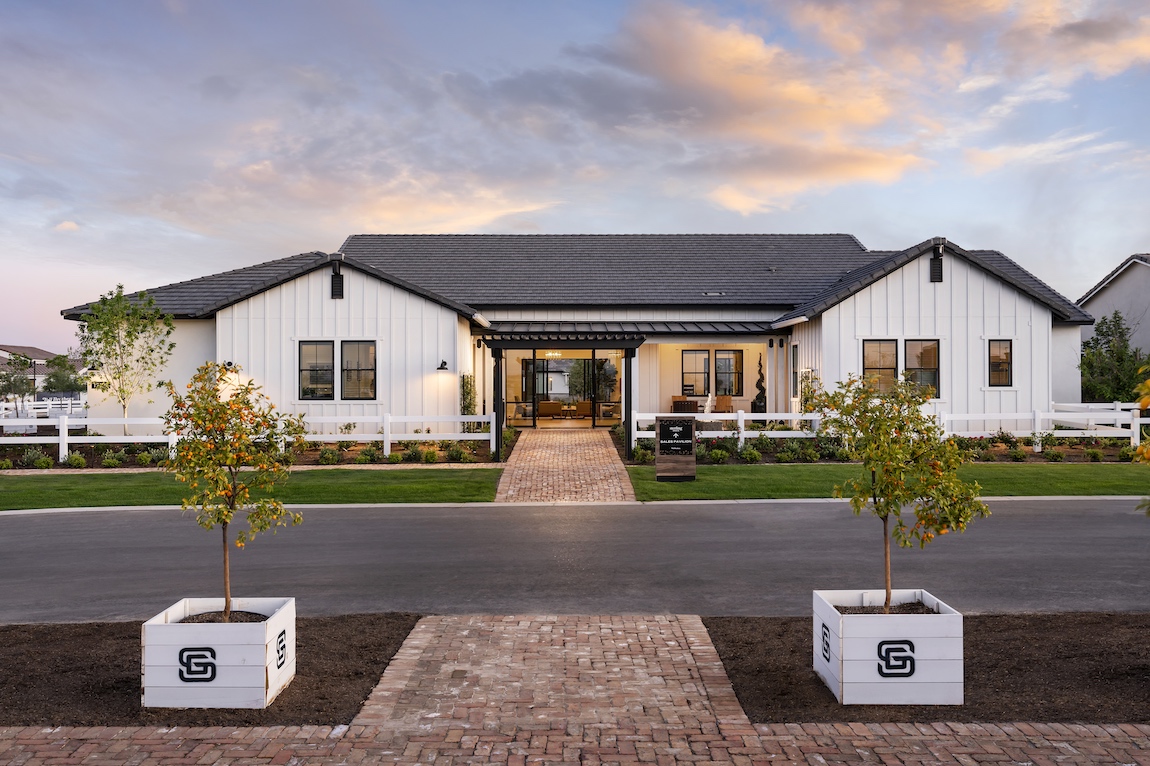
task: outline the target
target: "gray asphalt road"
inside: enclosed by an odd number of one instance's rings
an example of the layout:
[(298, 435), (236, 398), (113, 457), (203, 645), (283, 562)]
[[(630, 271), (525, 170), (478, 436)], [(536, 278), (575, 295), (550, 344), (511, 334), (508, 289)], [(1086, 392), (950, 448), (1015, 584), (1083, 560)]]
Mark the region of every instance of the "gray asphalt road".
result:
[[(234, 595), (295, 596), (301, 615), (397, 610), (431, 613), (691, 613), (709, 615), (809, 615), (812, 588), (881, 587), (881, 524), (874, 517), (856, 518), (842, 501), (708, 504), (315, 508), (305, 511), (305, 524), (258, 540), (243, 551), (232, 551)], [(992, 502), (993, 517), (975, 522), (965, 534), (942, 537), (926, 549), (896, 550), (893, 563), (894, 587), (924, 587), (966, 613), (1089, 610), (1150, 611), (1150, 522), (1129, 499), (1030, 499)], [(182, 597), (220, 595), (220, 538), (174, 510), (134, 510), (42, 515), (0, 514), (0, 622), (144, 619)]]

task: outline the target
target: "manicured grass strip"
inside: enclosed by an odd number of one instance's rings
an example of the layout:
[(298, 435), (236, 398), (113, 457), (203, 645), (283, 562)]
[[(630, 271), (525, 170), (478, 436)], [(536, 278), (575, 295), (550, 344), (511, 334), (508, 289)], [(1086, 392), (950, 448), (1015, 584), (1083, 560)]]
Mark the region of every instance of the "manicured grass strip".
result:
[[(860, 474), (861, 467), (853, 464), (776, 464), (772, 465), (700, 465), (694, 482), (656, 482), (654, 467), (627, 467), (638, 499), (644, 501), (700, 499), (801, 498), (831, 497), (835, 484)], [(1150, 464), (1091, 463), (1087, 464), (976, 464), (964, 466), (960, 471), (962, 479), (978, 481), (985, 496), (1079, 495), (1150, 495)]]
[[(500, 469), (435, 470), (425, 469), (369, 471), (332, 469), (297, 472), (277, 490), (276, 495), (284, 503), (433, 503), (488, 502), (494, 500)], [(35, 508), (151, 505), (178, 505), (187, 490), (169, 474), (149, 472), (137, 474), (88, 474), (12, 476), (0, 476), (0, 510)]]

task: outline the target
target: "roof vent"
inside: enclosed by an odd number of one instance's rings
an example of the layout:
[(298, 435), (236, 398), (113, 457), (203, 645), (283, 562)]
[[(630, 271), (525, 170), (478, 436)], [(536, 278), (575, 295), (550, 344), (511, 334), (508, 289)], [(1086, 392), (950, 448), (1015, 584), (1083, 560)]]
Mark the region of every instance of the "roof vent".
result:
[(939, 283), (943, 282), (943, 263), (942, 259), (943, 247), (943, 243), (939, 243), (934, 246), (934, 251), (930, 263), (930, 283)]
[(339, 262), (332, 262), (331, 292), (331, 299), (344, 299), (344, 281)]

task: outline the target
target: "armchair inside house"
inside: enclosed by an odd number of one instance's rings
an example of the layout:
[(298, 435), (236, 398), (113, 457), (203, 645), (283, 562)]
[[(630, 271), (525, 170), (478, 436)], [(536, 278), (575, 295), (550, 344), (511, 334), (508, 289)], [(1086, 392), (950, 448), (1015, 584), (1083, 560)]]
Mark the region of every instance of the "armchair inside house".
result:
[(563, 403), (560, 401), (539, 401), (537, 408), (537, 417), (541, 418), (546, 417), (557, 418), (562, 417), (563, 413), (562, 409)]
[(574, 415), (575, 418), (581, 419), (591, 417), (592, 413), (592, 402), (588, 400), (580, 400), (575, 402), (576, 409)]
[(733, 397), (728, 395), (718, 395), (715, 399), (715, 403), (714, 412), (723, 413), (734, 413)]
[(700, 410), (698, 401), (692, 400), (685, 396), (671, 396), (671, 413), (696, 413)]

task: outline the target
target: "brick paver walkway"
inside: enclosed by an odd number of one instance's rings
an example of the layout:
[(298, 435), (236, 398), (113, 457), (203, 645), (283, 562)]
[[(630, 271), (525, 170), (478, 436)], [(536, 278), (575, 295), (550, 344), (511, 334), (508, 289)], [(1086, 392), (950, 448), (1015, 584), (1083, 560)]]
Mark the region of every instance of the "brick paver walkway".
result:
[(435, 764), (652, 764), (668, 766), (690, 763), (900, 766), (973, 766), (986, 762), (1039, 766), (1062, 764), (1150, 764), (1150, 725), (1089, 726), (1053, 724), (748, 724), (698, 617), (455, 617), (422, 619), (393, 661), (352, 726), (172, 728), (0, 728), (0, 764), (102, 766), (106, 764), (240, 765), (245, 764)]
[(619, 457), (609, 433), (601, 429), (573, 428), (569, 429), (529, 429), (522, 432), (501, 476), (495, 502), (612, 502), (634, 500), (634, 492), (625, 468)]

